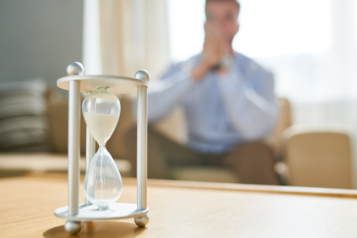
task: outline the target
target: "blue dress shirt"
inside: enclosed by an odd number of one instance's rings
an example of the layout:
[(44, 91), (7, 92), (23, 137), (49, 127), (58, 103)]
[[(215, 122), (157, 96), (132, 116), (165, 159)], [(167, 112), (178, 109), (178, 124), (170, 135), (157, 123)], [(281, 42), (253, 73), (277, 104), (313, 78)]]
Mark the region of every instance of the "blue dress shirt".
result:
[(196, 151), (207, 154), (221, 154), (232, 150), (234, 146), (242, 142), (262, 139), (268, 136), (276, 124), (278, 113), (278, 108), (274, 91), (274, 76), (251, 59), (239, 53), (235, 53), (227, 72), (223, 74), (218, 74), (214, 71), (209, 72), (206, 76), (197, 82), (191, 78), (191, 72), (202, 56), (201, 54), (195, 56), (186, 61), (174, 65), (157, 81), (150, 85), (148, 93), (148, 120), (149, 124), (153, 123), (169, 114), (176, 106), (183, 105), (188, 128), (188, 139), (187, 146)]

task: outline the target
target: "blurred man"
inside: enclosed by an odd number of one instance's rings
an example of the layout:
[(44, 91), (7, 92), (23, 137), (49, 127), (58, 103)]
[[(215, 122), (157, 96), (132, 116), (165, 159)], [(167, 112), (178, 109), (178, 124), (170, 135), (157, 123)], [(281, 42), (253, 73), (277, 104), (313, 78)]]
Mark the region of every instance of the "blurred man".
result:
[[(172, 66), (161, 78), (157, 83), (150, 87), (148, 97), (148, 122), (152, 124), (166, 116), (177, 106), (183, 106), (188, 127), (188, 141), (186, 145), (180, 145), (149, 128), (148, 151), (148, 174), (150, 178), (171, 179), (170, 168), (178, 166), (212, 166), (225, 167), (233, 171), (242, 183), (271, 184), (278, 184), (278, 179), (273, 169), (274, 163), (274, 157), (271, 149), (262, 140), (267, 137), (275, 126), (278, 114), (278, 109), (274, 92), (274, 82), (272, 74), (261, 67), (251, 59), (233, 50), (232, 41), (239, 29), (238, 19), (240, 4), (235, 0), (206, 0), (205, 40), (202, 53), (193, 57), (186, 61)], [(129, 146), (135, 145), (136, 133), (132, 131), (129, 137)], [(132, 164), (136, 166), (135, 156), (132, 156)], [(130, 150), (135, 152), (135, 147)]]

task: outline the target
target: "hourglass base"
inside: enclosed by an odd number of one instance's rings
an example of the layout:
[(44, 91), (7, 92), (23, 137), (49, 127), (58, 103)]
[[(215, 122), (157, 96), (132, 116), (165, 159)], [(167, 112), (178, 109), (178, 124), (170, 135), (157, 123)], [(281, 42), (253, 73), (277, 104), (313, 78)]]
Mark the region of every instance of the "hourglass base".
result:
[(99, 210), (96, 205), (91, 205), (83, 204), (79, 206), (79, 211), (77, 215), (68, 215), (68, 207), (62, 207), (55, 210), (55, 216), (61, 218), (73, 221), (83, 221), (106, 220), (119, 219), (130, 218), (143, 217), (147, 215), (149, 209), (141, 210), (137, 210), (137, 204), (121, 203), (115, 203), (110, 205), (110, 207), (106, 210)]

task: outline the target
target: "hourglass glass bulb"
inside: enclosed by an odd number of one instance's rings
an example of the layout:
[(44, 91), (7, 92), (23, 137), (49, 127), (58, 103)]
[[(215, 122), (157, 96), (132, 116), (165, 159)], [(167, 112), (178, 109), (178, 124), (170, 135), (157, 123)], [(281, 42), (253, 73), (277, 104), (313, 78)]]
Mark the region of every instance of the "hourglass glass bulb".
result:
[(123, 188), (122, 179), (116, 165), (111, 156), (105, 147), (100, 147), (98, 151), (93, 158), (87, 171), (84, 183), (84, 189), (86, 197), (91, 203), (98, 206), (99, 210), (104, 210), (108, 209), (110, 205), (118, 200), (122, 192)]
[(116, 126), (119, 119), (120, 113), (120, 103), (117, 97), (113, 94), (107, 91), (107, 87), (97, 87), (97, 90), (87, 96), (83, 102), (82, 109), (85, 121), (92, 135), (97, 142), (100, 146), (104, 146), (111, 136)]
[(109, 208), (110, 204), (119, 199), (123, 188), (122, 179), (118, 169), (113, 159), (105, 147), (107, 142), (113, 133), (119, 119), (120, 113), (120, 103), (117, 97), (108, 91), (107, 90), (108, 87), (97, 87), (97, 90), (87, 96), (83, 102), (82, 109), (85, 121), (92, 135), (101, 147), (99, 149), (91, 161), (85, 177), (84, 185), (84, 189), (86, 197), (91, 203), (97, 205), (100, 210), (105, 210)]

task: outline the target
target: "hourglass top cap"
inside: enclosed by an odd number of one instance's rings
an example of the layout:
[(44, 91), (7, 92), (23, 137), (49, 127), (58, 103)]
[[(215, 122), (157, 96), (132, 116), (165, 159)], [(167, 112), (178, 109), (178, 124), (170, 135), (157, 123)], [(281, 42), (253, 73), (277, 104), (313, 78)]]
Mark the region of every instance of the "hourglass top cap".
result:
[(64, 77), (59, 78), (57, 81), (57, 86), (62, 89), (69, 90), (70, 86), (70, 81), (81, 82), (78, 84), (80, 92), (85, 93), (89, 93), (95, 91), (97, 86), (108, 86), (110, 87), (109, 91), (115, 95), (133, 93), (137, 93), (138, 87), (148, 87), (149, 83), (145, 80), (148, 80), (149, 74), (142, 71), (139, 75), (136, 76), (140, 78), (138, 78), (125, 76), (115, 75), (86, 75), (85, 71), (83, 75), (81, 65), (77, 62), (70, 64), (67, 69), (69, 75)]
[(102, 89), (106, 90), (111, 87), (108, 86), (97, 86), (96, 89)]
[(68, 75), (83, 75), (84, 73), (84, 69), (83, 65), (79, 62), (73, 62), (69, 64), (66, 69)]
[(145, 80), (143, 81), (149, 82), (150, 76), (148, 72), (144, 70), (141, 70), (137, 71), (134, 77), (138, 79)]

